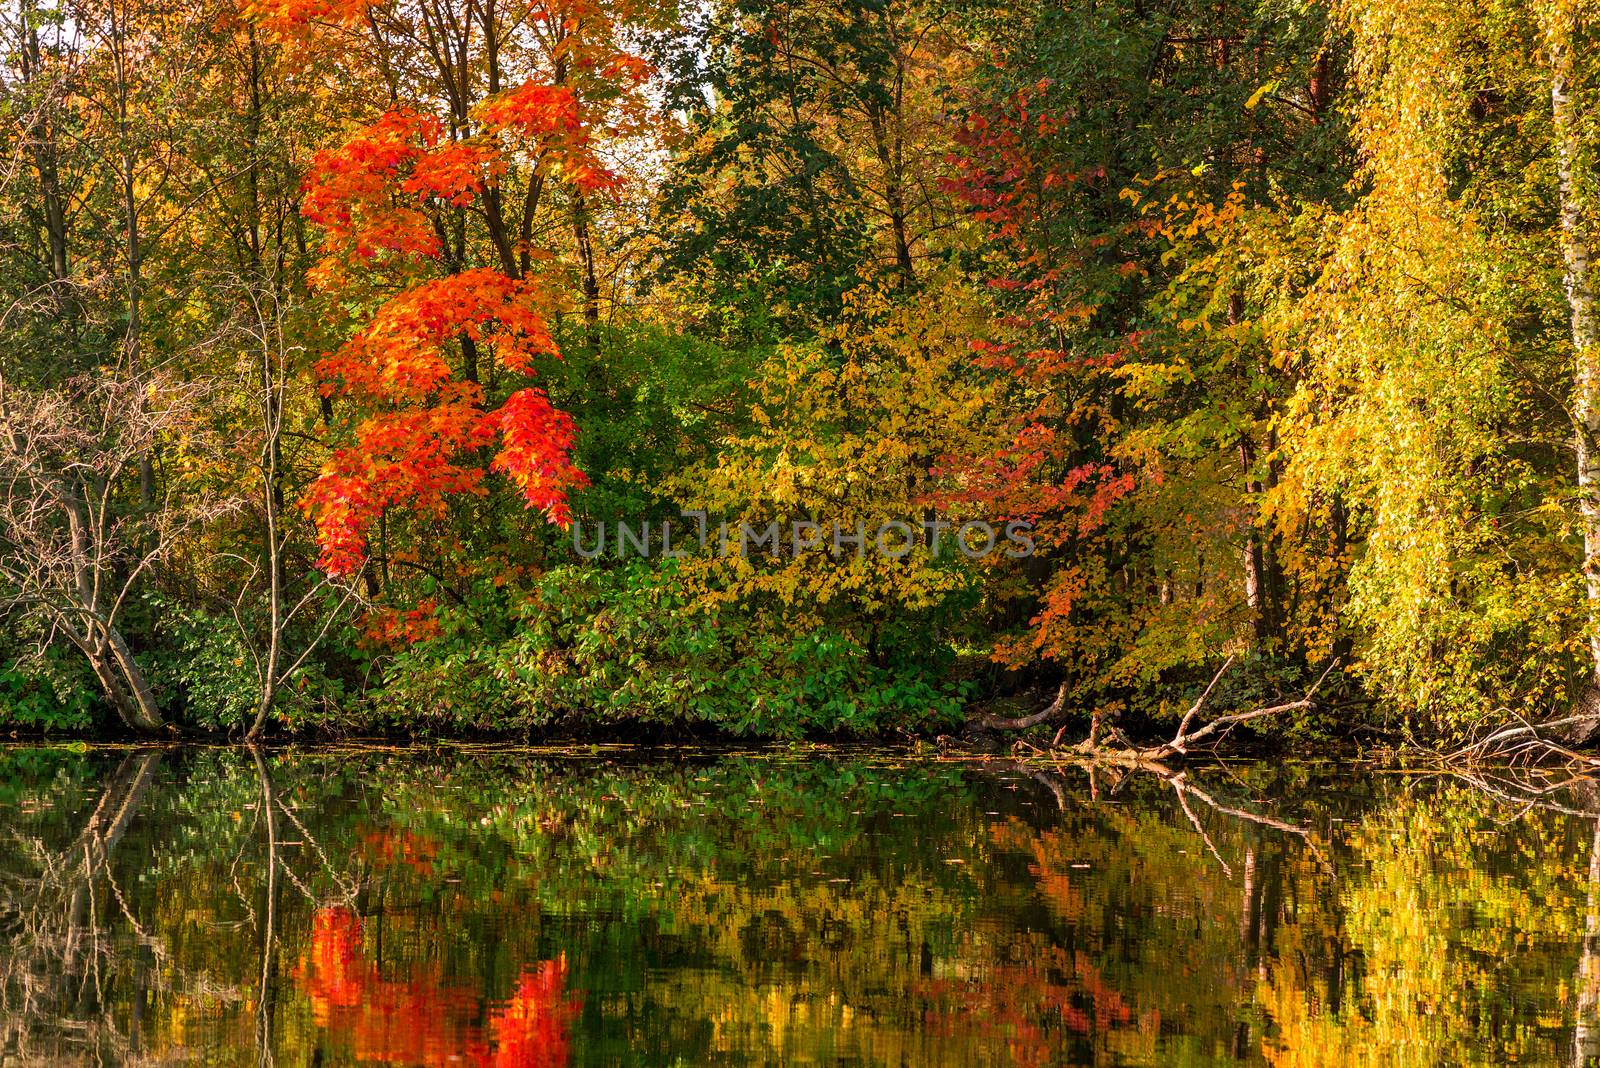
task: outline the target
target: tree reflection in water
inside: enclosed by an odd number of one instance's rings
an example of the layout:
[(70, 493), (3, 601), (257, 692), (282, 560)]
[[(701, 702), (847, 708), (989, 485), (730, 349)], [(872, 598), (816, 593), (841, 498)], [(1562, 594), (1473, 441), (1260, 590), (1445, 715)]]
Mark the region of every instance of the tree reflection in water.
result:
[(667, 761), (475, 751), (457, 758), (364, 752), (157, 751), (109, 754), (23, 748), (0, 751), (0, 1062), (11, 1064), (421, 1065), (740, 1064), (1588, 1064), (1600, 1056), (1600, 795), (1584, 782), (1530, 795), (1502, 783), (1282, 765), (1193, 771), (1181, 776), (908, 760), (870, 753), (829, 759), (753, 754)]
[(476, 990), (444, 983), (438, 974), (423, 970), (404, 981), (386, 980), (364, 955), (361, 920), (346, 908), (320, 908), (314, 918), (310, 948), (293, 975), (309, 999), (316, 1024), (349, 1043), (358, 1061), (440, 1068), (459, 1065), (480, 1068), (555, 1068), (569, 1063), (568, 1027), (578, 1003), (566, 995), (566, 960), (545, 961), (522, 971), (508, 1000), (489, 1011), (487, 1027), (479, 1024), (486, 1008)]

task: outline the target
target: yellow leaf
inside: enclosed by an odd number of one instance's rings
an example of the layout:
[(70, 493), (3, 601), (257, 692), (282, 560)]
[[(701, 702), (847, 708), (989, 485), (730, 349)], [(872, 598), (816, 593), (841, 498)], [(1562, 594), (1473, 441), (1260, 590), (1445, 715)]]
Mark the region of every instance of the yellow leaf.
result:
[(1277, 88), (1278, 82), (1275, 80), (1268, 82), (1257, 88), (1244, 105), (1247, 110), (1254, 109), (1265, 95)]

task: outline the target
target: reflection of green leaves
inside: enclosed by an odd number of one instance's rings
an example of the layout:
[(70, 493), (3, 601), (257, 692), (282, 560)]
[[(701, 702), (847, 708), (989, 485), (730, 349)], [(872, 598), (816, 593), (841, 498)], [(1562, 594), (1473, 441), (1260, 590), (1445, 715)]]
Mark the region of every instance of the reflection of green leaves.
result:
[[(1150, 776), (1098, 782), (1100, 800), (1088, 797), (1087, 779), (814, 750), (671, 757), (644, 763), (614, 746), (531, 753), (465, 746), (428, 751), (282, 752), (269, 760), (278, 861), (276, 921), (280, 952), (276, 1042), (281, 1063), (305, 1063), (340, 1040), (319, 1027), (302, 985), (316, 909), (335, 904), (360, 918), (361, 951), (387, 983), (426, 980), (451, 997), (492, 1001), (510, 994), (525, 963), (564, 956), (584, 1006), (575, 1033), (579, 1063), (1077, 1063), (1095, 1057), (1120, 1064), (1346, 1063), (1380, 1055), (1386, 1064), (1546, 1062), (1563, 1043), (1585, 914), (1591, 823), (1537, 811), (1509, 824), (1476, 792), (1378, 776), (1336, 778), (1312, 765), (1259, 765), (1191, 775), (1228, 806), (1294, 821), (1310, 832), (1304, 839), (1192, 802), (1194, 823), (1168, 784)], [(112, 1015), (125, 1021), (138, 1000), (152, 1053), (205, 1045), (220, 1063), (254, 1062), (240, 1042), (256, 982), (268, 871), (262, 783), (248, 754), (221, 749), (169, 752), (135, 813), (92, 902)], [(0, 854), (0, 916), (24, 915), (42, 873), (75, 871), (63, 863), (127, 754), (122, 750), (73, 753), (59, 747), (0, 750), (0, 835), (26, 845)], [(4, 927), (0, 955), (33, 952), (37, 975), (62, 966)], [(161, 953), (161, 987), (141, 983), (130, 963), (153, 944)], [(54, 883), (50, 902), (70, 901), (70, 883)]]
[[(898, 845), (892, 852), (916, 856), (915, 837), (946, 826), (943, 814), (925, 818), (934, 801), (961, 798), (967, 792), (955, 770), (887, 774), (867, 768), (803, 760), (739, 758), (678, 769), (601, 764), (542, 779), (539, 790), (511, 790), (526, 772), (519, 764), (461, 770), (450, 806), (430, 803), (431, 785), (390, 798), (394, 825), (433, 837), (440, 844), (439, 865), (474, 865), (483, 856), (497, 857), (509, 867), (499, 874), (514, 878), (537, 873), (548, 907), (559, 910), (577, 901), (561, 880), (571, 878), (623, 910), (650, 906), (641, 889), (660, 880), (663, 871), (699, 871), (736, 879), (772, 878), (799, 857), (828, 856), (841, 867), (862, 850)], [(896, 820), (893, 812), (919, 812), (917, 821)]]

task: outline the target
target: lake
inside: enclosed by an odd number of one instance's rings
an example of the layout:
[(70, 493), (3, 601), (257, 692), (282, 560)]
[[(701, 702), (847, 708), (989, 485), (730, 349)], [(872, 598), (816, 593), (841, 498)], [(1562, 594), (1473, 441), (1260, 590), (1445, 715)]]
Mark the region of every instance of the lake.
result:
[(1600, 1057), (1600, 829), (1594, 792), (1580, 785), (1527, 800), (1500, 782), (1341, 764), (1252, 764), (1192, 770), (1183, 778), (854, 750), (689, 751), (442, 749), (165, 750), (0, 748), (0, 1064), (557, 1066), (562, 1065), (1293, 1065), (1582, 1064)]

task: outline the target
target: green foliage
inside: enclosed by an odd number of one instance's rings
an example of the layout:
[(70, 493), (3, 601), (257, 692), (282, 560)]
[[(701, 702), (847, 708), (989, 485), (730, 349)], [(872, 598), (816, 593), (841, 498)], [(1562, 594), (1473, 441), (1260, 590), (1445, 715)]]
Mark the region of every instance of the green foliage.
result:
[(384, 685), (372, 700), (380, 722), (440, 729), (511, 730), (558, 727), (623, 728), (632, 723), (698, 728), (736, 735), (795, 737), (811, 734), (876, 734), (891, 730), (918, 730), (949, 723), (960, 713), (962, 688), (945, 680), (949, 655), (928, 657), (917, 645), (915, 626), (883, 634), (879, 656), (831, 628), (785, 628), (780, 618), (734, 608), (697, 609), (679, 585), (672, 566), (635, 561), (615, 568), (565, 567), (548, 572), (531, 590), (511, 634), (492, 638), (474, 623), (467, 609), (445, 609), (443, 635), (405, 647), (385, 664)]
[[(155, 625), (158, 644), (150, 659), (149, 676), (162, 706), (177, 723), (209, 732), (241, 733), (254, 720), (261, 697), (257, 663), (241, 632), (239, 620), (157, 595), (149, 598), (146, 608)], [(279, 692), (273, 714), (283, 726), (302, 729), (335, 727), (341, 720), (345, 695), (343, 683), (328, 671), (328, 663), (339, 654), (330, 647), (313, 659)], [(292, 629), (284, 638), (286, 648), (299, 649), (308, 636)], [(245, 610), (240, 615), (246, 626), (262, 624), (257, 612)]]
[(182, 708), (187, 722), (206, 730), (237, 729), (254, 717), (258, 684), (253, 661), (233, 620), (162, 598), (153, 598), (149, 606), (163, 642), (150, 673), (165, 708)]
[(43, 653), (0, 662), (0, 730), (19, 727), (31, 731), (81, 731), (95, 725), (99, 709), (94, 698), (94, 681), (86, 665), (55, 647), (49, 647)]

